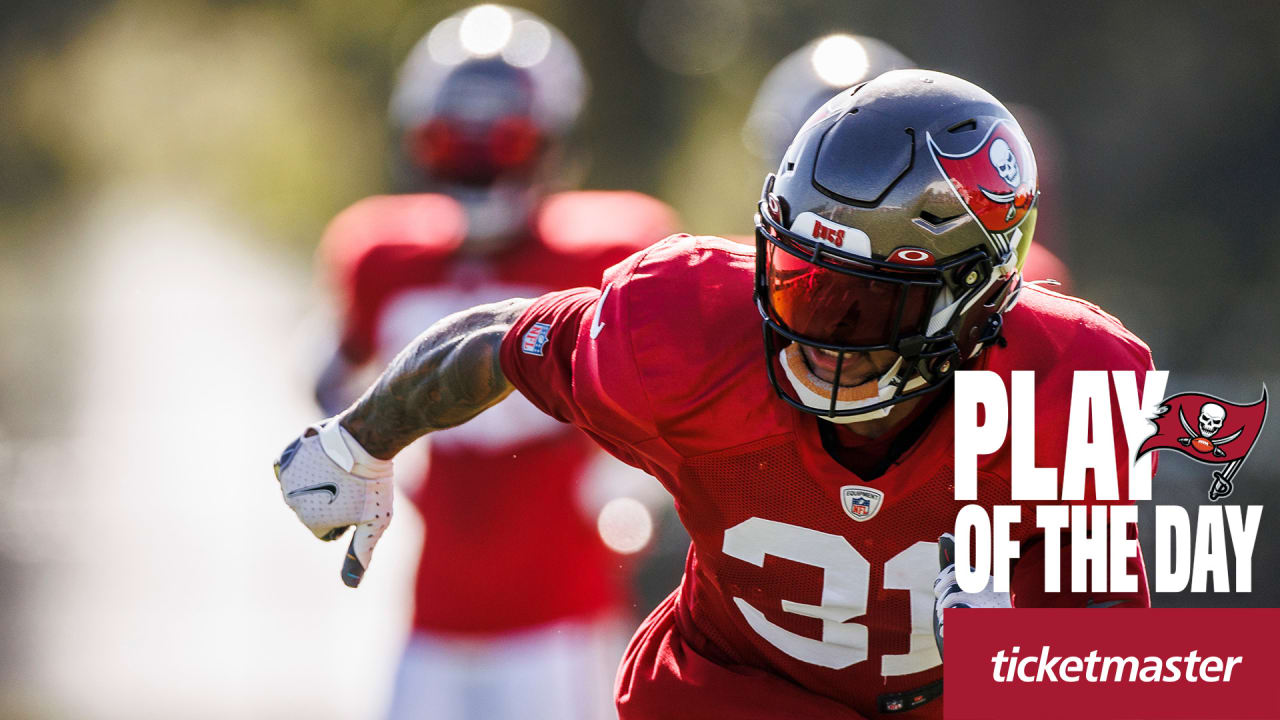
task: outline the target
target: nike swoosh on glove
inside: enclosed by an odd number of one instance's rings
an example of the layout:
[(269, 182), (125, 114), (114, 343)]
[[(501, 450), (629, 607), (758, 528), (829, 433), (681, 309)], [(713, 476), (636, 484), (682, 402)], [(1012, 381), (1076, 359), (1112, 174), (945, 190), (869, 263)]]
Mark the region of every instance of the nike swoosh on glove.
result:
[(341, 537), (350, 526), (356, 526), (341, 573), (342, 581), (351, 588), (358, 586), (370, 562), (373, 549), (391, 520), (393, 504), (392, 462), (372, 457), (342, 426), (336, 417), (310, 427), (284, 449), (274, 466), (284, 500), (307, 528), (321, 540), (330, 541)]
[(940, 656), (943, 656), (943, 611), (949, 607), (1012, 608), (1010, 593), (993, 591), (994, 580), (990, 577), (985, 588), (981, 592), (969, 593), (963, 591), (956, 580), (955, 559), (955, 538), (950, 532), (939, 537), (939, 559), (940, 571), (934, 582), (935, 606), (935, 614), (933, 619), (935, 638)]

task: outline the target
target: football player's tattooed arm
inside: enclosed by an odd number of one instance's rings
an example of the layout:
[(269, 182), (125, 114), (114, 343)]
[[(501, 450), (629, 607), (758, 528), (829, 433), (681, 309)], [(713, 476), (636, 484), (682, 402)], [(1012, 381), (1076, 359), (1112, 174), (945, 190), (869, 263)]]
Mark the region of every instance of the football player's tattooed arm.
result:
[(450, 316), (438, 322), (419, 336), (396, 357), (372, 387), (342, 415), (341, 424), (374, 457), (388, 459), (419, 437), (429, 432), (460, 425), (506, 397), (514, 389), (503, 374), (499, 360), (502, 340), (508, 330), (531, 304), (533, 300), (513, 299), (470, 309)]

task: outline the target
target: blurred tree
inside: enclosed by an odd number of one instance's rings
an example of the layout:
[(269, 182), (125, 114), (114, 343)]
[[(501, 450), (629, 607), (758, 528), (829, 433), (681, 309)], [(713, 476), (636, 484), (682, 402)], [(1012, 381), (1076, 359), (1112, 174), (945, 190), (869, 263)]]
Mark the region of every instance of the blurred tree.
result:
[[(923, 0), (908, 7), (885, 1), (643, 0), (610, 3), (536, 1), (525, 4), (561, 27), (579, 47), (594, 84), (580, 140), (591, 156), (587, 185), (653, 191), (673, 203), (699, 233), (747, 231), (760, 181), (738, 139), (750, 98), (766, 68), (817, 34), (843, 30), (883, 37), (927, 67), (965, 75), (1004, 99), (1037, 107), (1062, 134), (1062, 184), (1071, 195), (1070, 252), (1081, 295), (1101, 302), (1156, 346), (1158, 361), (1168, 366), (1275, 374), (1280, 338), (1242, 323), (1224, 323), (1213, 305), (1230, 292), (1249, 297), (1274, 321), (1280, 228), (1258, 200), (1280, 191), (1280, 177), (1268, 170), (1280, 159), (1280, 55), (1271, 35), (1280, 22), (1280, 4), (1236, 4), (1216, 8), (1137, 1), (1079, 5)], [(56, 203), (57, 191), (147, 180), (203, 191), (298, 248), (309, 247), (325, 220), (353, 198), (385, 188), (385, 106), (394, 71), (422, 31), (466, 2), (421, 3), (410, 0), (212, 0), (175, 3), (152, 0), (14, 1), (0, 8), (5, 63), (0, 77), (17, 90), (0, 110), (0, 226), (39, 204)], [(1213, 359), (1192, 350), (1208, 342), (1255, 349)]]

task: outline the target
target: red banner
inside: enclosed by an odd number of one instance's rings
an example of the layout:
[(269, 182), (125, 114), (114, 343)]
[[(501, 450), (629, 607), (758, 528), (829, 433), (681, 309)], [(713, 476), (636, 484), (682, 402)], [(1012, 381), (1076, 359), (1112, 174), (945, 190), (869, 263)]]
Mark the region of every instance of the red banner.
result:
[(1016, 609), (1010, 610), (958, 609), (946, 610), (944, 717), (957, 720), (1054, 719), (1162, 718), (1167, 720), (1222, 718), (1280, 718), (1280, 702), (1277, 698), (1276, 652), (1280, 645), (1280, 609)]
[(1238, 405), (1213, 396), (1196, 393), (1183, 393), (1164, 399), (1153, 421), (1158, 430), (1141, 445), (1138, 455), (1157, 449), (1173, 449), (1201, 462), (1213, 464), (1234, 462), (1247, 457), (1265, 421), (1267, 397), (1265, 387), (1262, 396), (1258, 401), (1249, 405)]

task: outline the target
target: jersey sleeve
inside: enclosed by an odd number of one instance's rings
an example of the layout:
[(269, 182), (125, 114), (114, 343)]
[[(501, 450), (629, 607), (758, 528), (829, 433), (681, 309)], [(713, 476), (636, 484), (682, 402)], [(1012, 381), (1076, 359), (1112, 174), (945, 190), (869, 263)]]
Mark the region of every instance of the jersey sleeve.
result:
[(546, 294), (536, 299), (504, 337), (500, 353), (502, 369), (509, 381), (539, 409), (562, 422), (579, 424), (583, 421), (573, 399), (573, 360), (579, 329), (584, 319), (590, 315), (600, 296), (600, 291), (592, 288), (577, 288)]
[(501, 366), (508, 380), (538, 408), (557, 419), (580, 427), (615, 457), (637, 467), (648, 469), (636, 446), (658, 436), (634, 356), (627, 307), (630, 294), (627, 281), (643, 252), (606, 272), (603, 290), (580, 288), (550, 293), (535, 300), (505, 336), (500, 353)]

